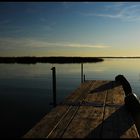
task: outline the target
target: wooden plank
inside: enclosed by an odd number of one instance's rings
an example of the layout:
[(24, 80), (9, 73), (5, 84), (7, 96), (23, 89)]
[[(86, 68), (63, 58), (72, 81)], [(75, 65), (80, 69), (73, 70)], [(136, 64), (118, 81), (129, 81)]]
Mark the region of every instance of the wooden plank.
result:
[(110, 81), (110, 88), (108, 88), (108, 94), (106, 102), (106, 104), (110, 103), (108, 104), (117, 104), (120, 105), (118, 104), (123, 105), (124, 103), (124, 98), (125, 94), (123, 89), (121, 85), (114, 81)]
[(90, 102), (91, 101), (97, 103), (103, 103), (104, 101), (104, 99), (105, 95), (101, 95), (105, 93), (104, 91), (106, 91), (106, 87), (105, 89), (106, 85), (109, 85), (107, 84), (111, 82), (109, 81), (97, 81), (96, 84), (95, 83), (92, 87), (92, 90), (90, 92), (87, 96), (85, 100), (86, 102)]
[[(74, 118), (78, 111), (79, 107), (79, 105), (77, 106), (71, 106), (71, 111), (69, 111), (69, 113), (67, 115), (55, 130), (53, 130), (53, 132), (48, 136), (46, 137), (49, 138), (61, 138), (65, 132), (70, 123), (72, 122)], [(84, 92), (85, 96), (83, 98), (83, 95), (81, 99), (80, 97), (77, 101), (83, 101), (85, 97), (86, 97), (88, 92), (91, 90), (92, 90), (92, 86), (94, 85), (95, 86), (97, 82), (93, 81), (95, 82), (92, 81), (88, 84), (92, 85), (89, 87)], [(70, 99), (73, 101), (71, 97)]]
[(122, 86), (113, 81), (106, 81), (98, 80), (100, 81), (93, 80), (95, 81), (87, 81), (83, 83), (74, 91), (69, 96), (64, 99), (64, 101), (55, 108), (49, 113), (22, 138), (138, 138), (139, 136), (131, 116), (126, 110), (124, 104), (124, 92)]
[[(90, 106), (80, 106), (80, 107), (75, 117), (67, 129), (63, 136), (63, 138), (88, 138), (92, 137), (93, 138), (99, 138), (100, 136), (100, 129), (99, 129), (96, 131), (94, 131), (95, 128), (102, 122), (103, 116), (103, 106), (98, 107)], [(108, 82), (106, 81), (97, 81), (95, 82), (97, 83), (92, 86), (90, 91), (91, 91), (87, 96), (84, 101), (87, 102), (95, 102), (97, 99), (101, 103), (103, 104), (106, 92), (106, 90), (102, 90), (102, 85), (106, 84)], [(95, 132), (93, 134), (92, 130), (93, 131)], [(97, 96), (100, 95), (100, 97)]]
[(61, 120), (62, 116), (66, 113), (69, 107), (70, 106), (57, 106), (57, 107), (51, 110), (51, 112), (50, 112), (39, 122), (30, 130), (22, 137), (24, 138), (42, 138), (47, 136), (57, 123)]
[[(43, 119), (41, 119), (39, 123), (38, 123), (28, 132), (22, 137), (25, 138), (38, 138), (42, 137), (42, 138), (47, 136), (52, 130), (56, 126), (57, 126), (61, 119), (63, 119), (63, 118), (71, 108), (69, 107), (71, 106), (63, 105), (64, 106), (58, 105), (56, 108), (52, 109), (52, 111), (46, 115)], [(70, 101), (74, 100), (75, 101), (79, 99), (77, 98), (82, 98), (82, 94), (88, 89), (91, 89), (89, 88), (91, 85), (91, 81), (88, 81), (80, 85), (80, 87), (74, 91), (71, 95), (68, 96), (67, 100), (72, 100)]]
[[(137, 138), (139, 137), (138, 133), (134, 124), (134, 122), (130, 114), (128, 114), (124, 105), (124, 92), (121, 85), (118, 85), (114, 82), (112, 82), (112, 88), (108, 90), (108, 92), (106, 102), (105, 111), (104, 120), (101, 127), (102, 127), (102, 132), (101, 134), (102, 138)], [(106, 106), (109, 105), (110, 103), (110, 106)]]
[(122, 106), (118, 108), (117, 109), (113, 107), (106, 107), (105, 112), (106, 116), (103, 123), (102, 124), (102, 135), (101, 133), (102, 138), (139, 138), (139, 137), (138, 133), (134, 124), (134, 122), (131, 116), (126, 111), (125, 106)]
[[(62, 137), (63, 138), (83, 138), (90, 137), (91, 131), (93, 131), (95, 127), (97, 127), (102, 121), (102, 107), (98, 108), (100, 107), (85, 106), (81, 106), (77, 113), (75, 117), (67, 129)], [(95, 135), (95, 132), (93, 137), (93, 134), (92, 137), (98, 138), (100, 133), (100, 131), (97, 131)]]
[(59, 125), (45, 138), (61, 138), (63, 134), (71, 122), (77, 112), (77, 111), (79, 107), (80, 106), (72, 106), (70, 110), (65, 117), (66, 118), (62, 118), (64, 119), (60, 122), (62, 123), (59, 123)]
[(88, 91), (86, 90), (89, 90), (91, 85), (96, 81), (87, 81), (81, 84), (80, 85), (77, 89), (72, 92), (69, 96), (64, 99), (64, 101), (69, 102), (70, 101), (74, 101), (78, 100), (78, 98), (84, 93)]

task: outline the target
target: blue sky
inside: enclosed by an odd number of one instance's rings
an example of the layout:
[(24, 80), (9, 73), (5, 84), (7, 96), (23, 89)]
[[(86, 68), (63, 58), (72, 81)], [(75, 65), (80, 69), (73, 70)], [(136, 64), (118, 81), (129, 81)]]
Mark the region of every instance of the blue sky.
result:
[(140, 2), (1, 2), (0, 5), (0, 56), (140, 56)]

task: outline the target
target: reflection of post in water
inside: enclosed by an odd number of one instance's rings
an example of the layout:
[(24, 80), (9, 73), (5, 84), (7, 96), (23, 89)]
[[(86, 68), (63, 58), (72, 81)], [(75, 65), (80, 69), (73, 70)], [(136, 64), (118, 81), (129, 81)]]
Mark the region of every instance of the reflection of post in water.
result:
[(83, 83), (83, 63), (81, 63), (81, 83)]
[(52, 72), (52, 78), (53, 92), (53, 105), (55, 108), (56, 104), (56, 71), (55, 67), (53, 67), (51, 68)]

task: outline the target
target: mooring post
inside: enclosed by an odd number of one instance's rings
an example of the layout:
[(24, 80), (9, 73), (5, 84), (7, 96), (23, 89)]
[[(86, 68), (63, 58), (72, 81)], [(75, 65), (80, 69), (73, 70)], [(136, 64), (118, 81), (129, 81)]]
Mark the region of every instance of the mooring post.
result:
[(83, 63), (81, 63), (81, 83), (83, 83)]
[(53, 105), (55, 108), (56, 104), (56, 71), (55, 67), (53, 67), (51, 68), (52, 72), (52, 78), (53, 92)]

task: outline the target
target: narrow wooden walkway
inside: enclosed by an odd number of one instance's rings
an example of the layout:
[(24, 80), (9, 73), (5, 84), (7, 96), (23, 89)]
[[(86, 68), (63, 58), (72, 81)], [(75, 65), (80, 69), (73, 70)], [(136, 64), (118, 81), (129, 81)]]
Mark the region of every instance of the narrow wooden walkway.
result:
[(121, 85), (114, 81), (103, 81), (97, 80), (99, 81), (87, 81), (83, 83), (71, 94), (61, 103), (56, 107), (49, 113), (26, 134), (22, 138), (140, 138), (133, 120), (131, 116), (127, 111), (124, 104), (124, 93), (123, 89)]

